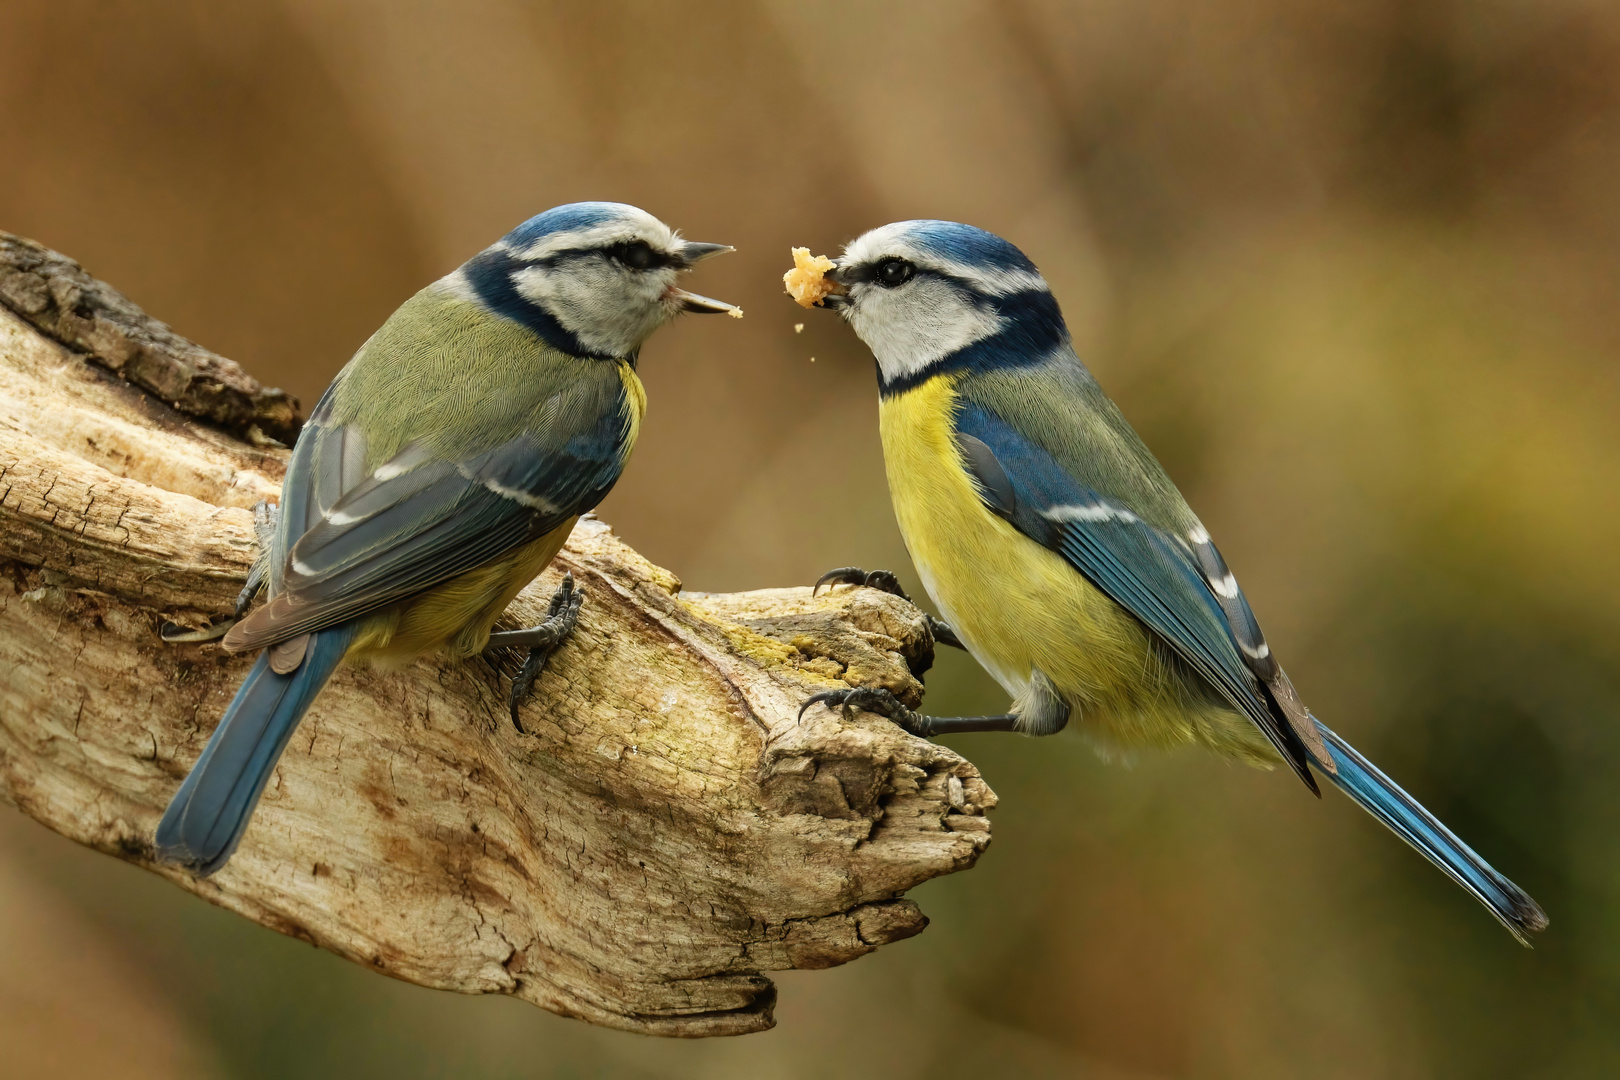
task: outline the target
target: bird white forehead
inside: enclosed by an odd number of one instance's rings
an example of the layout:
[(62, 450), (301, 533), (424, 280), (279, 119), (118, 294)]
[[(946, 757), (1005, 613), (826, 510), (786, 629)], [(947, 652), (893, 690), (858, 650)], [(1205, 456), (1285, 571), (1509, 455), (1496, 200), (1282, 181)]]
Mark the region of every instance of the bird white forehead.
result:
[(538, 261), (564, 251), (598, 248), (621, 242), (640, 240), (647, 242), (655, 250), (672, 252), (679, 242), (679, 234), (654, 216), (638, 208), (625, 206), (622, 212), (611, 219), (576, 228), (548, 234), (521, 248), (509, 248), (509, 253), (522, 261)]

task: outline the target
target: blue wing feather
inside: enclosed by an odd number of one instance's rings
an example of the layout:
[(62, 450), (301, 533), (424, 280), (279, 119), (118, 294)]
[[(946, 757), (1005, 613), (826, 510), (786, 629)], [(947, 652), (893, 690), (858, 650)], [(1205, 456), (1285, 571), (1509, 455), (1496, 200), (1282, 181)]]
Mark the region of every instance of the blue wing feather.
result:
[(1273, 716), (1268, 700), (1240, 656), (1225, 614), (1187, 548), (1138, 516), (1128, 507), (1085, 486), (1048, 453), (986, 407), (965, 400), (955, 418), (957, 432), (982, 442), (995, 455), (1016, 496), (1010, 522), (1025, 535), (1059, 554), (1101, 590), (1144, 623), (1264, 733), (1303, 781), (1315, 791), (1302, 744)]
[(618, 410), (582, 420), (581, 428), (560, 445), (544, 446), (527, 431), (485, 452), (454, 463), (411, 452), (411, 468), (390, 477), (371, 475), (327, 501), (334, 489), (331, 473), (347, 467), (346, 442), (354, 441), (343, 425), (333, 425), (319, 406), (304, 431), (284, 485), (282, 527), (270, 602), (230, 630), (225, 643), (235, 649), (263, 647), (349, 621), (461, 575), (595, 507), (620, 476), (627, 439), (625, 416)]
[[(1241, 640), (1264, 641), (1241, 591), (1224, 605), (1207, 584), (1229, 573), (1211, 544), (1203, 553), (1147, 523), (1128, 508), (1093, 491), (990, 410), (969, 401), (957, 415), (957, 433), (980, 441), (994, 456), (1014, 497), (1007, 518), (1025, 535), (1058, 553), (1102, 590), (1145, 623), (1260, 727), (1314, 790), (1304, 745), (1275, 718), (1253, 666), (1262, 662), (1280, 679), (1282, 673), (1268, 653), (1251, 663), (1238, 654)], [(1319, 765), (1336, 786), (1479, 900), (1524, 944), (1528, 932), (1544, 929), (1548, 920), (1535, 901), (1481, 858), (1420, 804), (1331, 730), (1306, 713), (1329, 759)], [(964, 457), (972, 471), (973, 456)]]

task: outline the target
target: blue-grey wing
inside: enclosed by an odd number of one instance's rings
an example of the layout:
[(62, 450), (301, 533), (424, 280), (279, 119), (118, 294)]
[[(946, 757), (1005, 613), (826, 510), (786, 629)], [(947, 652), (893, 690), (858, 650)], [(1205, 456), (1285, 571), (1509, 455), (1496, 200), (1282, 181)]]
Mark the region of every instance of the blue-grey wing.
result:
[(280, 526), (272, 562), (270, 601), (232, 629), (225, 642), (232, 649), (261, 648), (352, 619), (443, 583), (545, 534), (598, 504), (620, 476), (627, 443), (627, 418), (618, 410), (576, 419), (572, 433), (522, 431), (488, 451), (454, 461), (436, 457), (421, 444), (413, 444), (367, 473), (365, 438), (354, 426), (332, 422), (330, 390), (313, 412), (296, 446), (284, 485)]
[(1064, 468), (1056, 459), (991, 410), (973, 401), (962, 401), (955, 420), (958, 445), (988, 507), (1034, 541), (1059, 554), (1091, 582), (1147, 626), (1239, 711), (1250, 718), (1313, 790), (1304, 747), (1293, 731), (1275, 716), (1268, 698), (1243, 656), (1232, 624), (1190, 545), (1143, 520), (1124, 503), (1094, 491)]

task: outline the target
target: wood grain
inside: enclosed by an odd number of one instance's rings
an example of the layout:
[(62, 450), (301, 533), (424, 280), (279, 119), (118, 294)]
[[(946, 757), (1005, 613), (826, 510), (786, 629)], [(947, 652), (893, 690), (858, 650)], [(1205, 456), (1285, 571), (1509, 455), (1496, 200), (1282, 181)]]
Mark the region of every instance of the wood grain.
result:
[(250, 507), (277, 494), (286, 456), (273, 437), (296, 432), (294, 403), (165, 328), (62, 256), (0, 233), (0, 797), (71, 839), (148, 868), (214, 903), (403, 980), (461, 992), (513, 994), (558, 1013), (650, 1034), (706, 1037), (771, 1027), (775, 969), (831, 967), (923, 930), (927, 919), (903, 893), (924, 880), (971, 866), (988, 843), (993, 794), (968, 761), (874, 716), (796, 711), (807, 694), (838, 685), (885, 685), (916, 706), (934, 644), (917, 610), (871, 589), (840, 589), (813, 599), (807, 587), (728, 595), (690, 594), (593, 519), (582, 520), (556, 563), (513, 604), (504, 626), (533, 623), (564, 569), (588, 591), (578, 632), (551, 660), (515, 731), (503, 709), (505, 679), (518, 663), (420, 661), (402, 670), (342, 668), (296, 733), (231, 864), (207, 881), (152, 862), (152, 831), (252, 660), (209, 645), (161, 643), (156, 629), (165, 619), (198, 625), (227, 612), (255, 553)]

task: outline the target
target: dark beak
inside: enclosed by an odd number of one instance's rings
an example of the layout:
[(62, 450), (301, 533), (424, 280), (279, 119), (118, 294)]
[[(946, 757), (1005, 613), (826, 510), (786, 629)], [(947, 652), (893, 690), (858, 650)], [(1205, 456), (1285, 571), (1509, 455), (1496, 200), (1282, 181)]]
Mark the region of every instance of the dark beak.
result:
[[(664, 296), (678, 302), (682, 311), (697, 313), (727, 313), (736, 318), (743, 318), (742, 309), (731, 304), (672, 287)], [(696, 242), (686, 242), (681, 245), (679, 252), (683, 264), (680, 268), (684, 270), (701, 261), (715, 255), (735, 251), (731, 245)]]
[(680, 289), (672, 289), (665, 294), (667, 298), (679, 301), (681, 311), (699, 313), (727, 313), (737, 318), (743, 317), (742, 309), (726, 302), (706, 297)]
[(731, 252), (736, 249), (730, 245), (696, 242), (685, 242), (680, 249), (681, 258), (687, 266), (691, 266), (705, 259), (718, 254)]
[(834, 290), (823, 297), (820, 304), (824, 309), (837, 310), (845, 307), (850, 303), (847, 287), (838, 278), (839, 268), (836, 266), (824, 275), (824, 280), (830, 281), (834, 285)]

